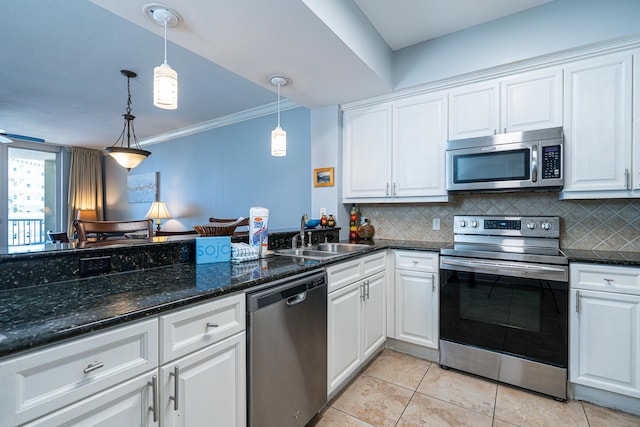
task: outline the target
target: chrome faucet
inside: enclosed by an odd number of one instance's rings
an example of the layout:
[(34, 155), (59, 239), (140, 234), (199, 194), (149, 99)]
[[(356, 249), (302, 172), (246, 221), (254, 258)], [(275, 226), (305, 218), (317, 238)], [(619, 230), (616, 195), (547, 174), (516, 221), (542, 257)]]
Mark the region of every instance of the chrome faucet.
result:
[[(301, 240), (301, 247), (304, 248), (305, 246), (305, 239), (304, 230), (305, 224), (308, 220), (308, 216), (306, 213), (302, 215), (301, 220), (300, 231), (299, 235)], [(292, 238), (292, 249), (295, 249), (297, 245), (297, 239), (298, 235), (294, 235)]]

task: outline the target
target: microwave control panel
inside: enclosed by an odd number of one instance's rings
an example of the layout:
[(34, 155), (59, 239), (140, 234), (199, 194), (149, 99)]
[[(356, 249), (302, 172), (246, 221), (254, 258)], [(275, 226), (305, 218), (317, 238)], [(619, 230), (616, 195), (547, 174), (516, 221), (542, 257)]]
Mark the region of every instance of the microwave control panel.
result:
[(557, 179), (561, 178), (561, 166), (562, 162), (561, 155), (561, 145), (553, 145), (551, 146), (542, 146), (542, 179)]

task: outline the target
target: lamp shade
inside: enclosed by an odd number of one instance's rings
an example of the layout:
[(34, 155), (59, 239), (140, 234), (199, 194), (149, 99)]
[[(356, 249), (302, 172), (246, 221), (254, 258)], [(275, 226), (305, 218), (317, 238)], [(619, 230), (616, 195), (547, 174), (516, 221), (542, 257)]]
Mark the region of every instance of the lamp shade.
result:
[(271, 155), (279, 157), (286, 156), (286, 150), (287, 146), (286, 137), (286, 132), (279, 125), (272, 131), (271, 138)]
[(97, 221), (97, 214), (96, 210), (79, 209), (78, 211), (77, 209), (77, 214), (76, 219), (78, 220), (82, 220)]
[(178, 103), (178, 78), (177, 73), (166, 61), (160, 65), (154, 68), (154, 106), (164, 109), (168, 109), (170, 110), (177, 109)]
[(145, 150), (125, 147), (117, 147), (113, 146), (105, 148), (105, 149), (114, 159), (119, 164), (123, 167), (129, 170), (137, 166), (149, 156), (151, 152)]
[(165, 202), (154, 201), (146, 215), (146, 218), (151, 219), (167, 219), (172, 218), (166, 206)]

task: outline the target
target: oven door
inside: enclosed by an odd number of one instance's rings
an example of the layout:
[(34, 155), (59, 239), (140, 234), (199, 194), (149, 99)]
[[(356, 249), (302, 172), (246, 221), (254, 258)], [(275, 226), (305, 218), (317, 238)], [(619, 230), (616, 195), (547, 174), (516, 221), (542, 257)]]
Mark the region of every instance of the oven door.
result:
[(525, 188), (539, 186), (537, 177), (538, 163), (538, 153), (537, 146), (530, 143), (513, 143), (507, 144), (449, 150), (446, 153), (447, 191), (497, 190)]
[(563, 368), (567, 366), (568, 318), (568, 268), (563, 266), (442, 256), (440, 268), (440, 339)]

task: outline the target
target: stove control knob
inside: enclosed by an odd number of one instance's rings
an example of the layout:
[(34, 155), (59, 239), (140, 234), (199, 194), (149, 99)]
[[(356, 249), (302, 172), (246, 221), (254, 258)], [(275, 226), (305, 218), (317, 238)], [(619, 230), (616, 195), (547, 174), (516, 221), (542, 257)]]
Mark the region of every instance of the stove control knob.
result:
[(541, 225), (542, 229), (545, 230), (550, 230), (551, 228), (551, 224), (547, 222), (543, 222)]
[(475, 220), (474, 219), (471, 223), (471, 227), (474, 228), (476, 228), (478, 226), (478, 222)]
[(536, 228), (536, 223), (529, 221), (526, 226), (528, 229), (532, 230)]
[(462, 228), (466, 227), (466, 221), (464, 220), (460, 220), (459, 224)]

